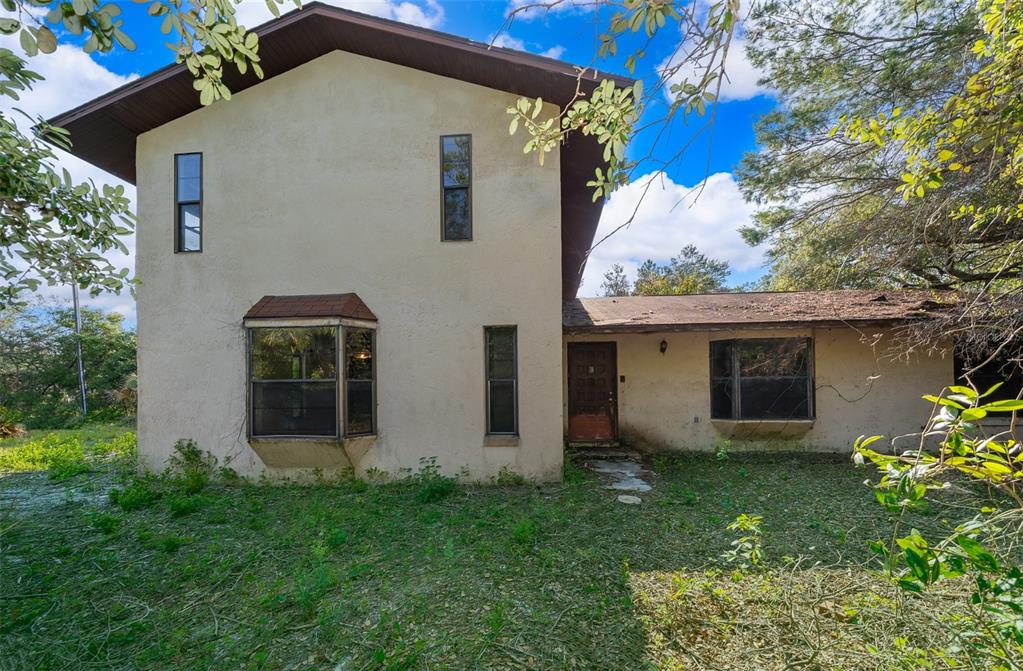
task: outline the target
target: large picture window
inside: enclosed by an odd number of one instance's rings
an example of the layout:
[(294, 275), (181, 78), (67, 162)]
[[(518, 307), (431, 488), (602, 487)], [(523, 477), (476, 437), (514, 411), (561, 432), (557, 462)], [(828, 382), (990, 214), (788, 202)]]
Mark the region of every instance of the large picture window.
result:
[[(249, 330), (250, 371), (251, 435), (257, 437), (341, 437), (340, 408), (344, 408), (344, 435), (367, 435), (375, 432), (375, 416), (374, 333), (372, 329), (331, 326), (307, 327), (256, 327)], [(344, 363), (340, 377), (338, 362), (343, 356)]]
[(177, 252), (198, 252), (202, 250), (202, 154), (197, 153), (175, 155), (175, 248)]
[(710, 347), (711, 389), (711, 415), (713, 419), (758, 420), (813, 419), (813, 359), (811, 338), (768, 338), (712, 341)]
[(471, 135), (441, 136), (442, 241), (459, 241), (472, 239), (471, 157)]
[(517, 417), (517, 334), (515, 326), (502, 326), (485, 328), (487, 396), (487, 434), (516, 434), (518, 430)]

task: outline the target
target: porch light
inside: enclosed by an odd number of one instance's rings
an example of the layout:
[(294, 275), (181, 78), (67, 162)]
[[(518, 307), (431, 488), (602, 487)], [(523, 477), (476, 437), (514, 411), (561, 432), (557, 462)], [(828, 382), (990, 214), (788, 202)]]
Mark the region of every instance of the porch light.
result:
[(667, 340), (662, 339), (659, 346), (659, 351), (663, 356), (666, 352), (668, 345), (666, 341)]

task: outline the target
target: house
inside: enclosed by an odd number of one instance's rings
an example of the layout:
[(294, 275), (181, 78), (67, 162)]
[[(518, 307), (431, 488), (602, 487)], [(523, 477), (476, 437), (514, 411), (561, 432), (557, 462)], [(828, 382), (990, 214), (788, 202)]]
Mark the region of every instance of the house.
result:
[(147, 468), (162, 469), (177, 439), (190, 437), (240, 474), (295, 478), (353, 468), (358, 472), (408, 473), (432, 458), (445, 471), (483, 480), (506, 470), (539, 480), (560, 479), (564, 441), (603, 444), (623, 440), (657, 449), (708, 448), (726, 439), (742, 445), (845, 451), (859, 432), (917, 430), (928, 410), (918, 396), (952, 382), (953, 362), (942, 358), (884, 363), (872, 344), (875, 335), (926, 312), (923, 296), (866, 294), (750, 295), (604, 299), (575, 299), (601, 210), (585, 185), (602, 156), (593, 139), (574, 135), (541, 166), (522, 151), (523, 137), (509, 136), (507, 110), (520, 96), (541, 97), (550, 116), (603, 77), (545, 57), (502, 49), (313, 2), (258, 29), (265, 80), (227, 73), (233, 100), (201, 109), (185, 66), (171, 65), (51, 120), (70, 131), (76, 155), (138, 186), (137, 242), (140, 454)]

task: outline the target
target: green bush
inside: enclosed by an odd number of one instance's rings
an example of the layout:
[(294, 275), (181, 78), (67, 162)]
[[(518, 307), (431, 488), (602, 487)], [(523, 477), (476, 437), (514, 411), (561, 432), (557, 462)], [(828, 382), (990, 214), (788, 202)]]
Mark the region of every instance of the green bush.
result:
[(172, 515), (176, 517), (180, 517), (188, 515), (197, 511), (202, 508), (205, 503), (205, 499), (200, 495), (177, 493), (171, 495), (168, 499), (168, 507)]
[(176, 486), (183, 492), (187, 494), (195, 494), (203, 490), (209, 483), (217, 465), (217, 458), (210, 453), (201, 451), (193, 439), (179, 439), (175, 444), (173, 454), (167, 459), (174, 474), (173, 479)]

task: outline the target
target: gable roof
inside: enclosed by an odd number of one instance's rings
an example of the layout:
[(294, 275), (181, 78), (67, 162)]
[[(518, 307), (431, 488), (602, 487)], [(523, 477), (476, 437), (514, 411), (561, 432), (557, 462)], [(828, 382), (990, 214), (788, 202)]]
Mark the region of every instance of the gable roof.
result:
[(903, 323), (933, 316), (953, 306), (953, 297), (949, 293), (924, 290), (835, 290), (829, 291), (727, 293), (671, 296), (634, 296), (572, 299), (563, 301), (563, 326), (566, 333), (639, 333), (674, 331), (821, 326), (861, 326)]
[[(253, 29), (260, 37), (260, 59), (267, 80), (336, 49), (524, 96), (542, 98), (563, 107), (573, 99), (578, 83), (586, 95), (604, 78), (614, 79), (619, 86), (630, 86), (634, 80), (588, 70), (580, 80), (578, 67), (550, 58), (484, 44), (456, 36), (364, 14), (312, 1), (299, 9)], [(75, 155), (133, 184), (136, 178), (135, 145), (137, 136), (200, 108), (199, 97), (192, 84), (193, 78), (183, 64), (172, 64), (51, 119), (50, 123), (69, 130)], [(575, 296), (603, 203), (592, 203), (592, 191), (585, 185), (602, 162), (602, 151), (595, 139), (575, 132), (561, 148), (562, 269), (564, 298)], [(234, 93), (263, 82), (252, 73), (241, 75), (233, 68), (226, 68), (223, 81)]]
[(301, 318), (330, 317), (377, 321), (374, 314), (356, 293), (344, 293), (342, 294), (300, 295), (280, 296), (268, 295), (263, 297), (246, 312), (244, 319)]

